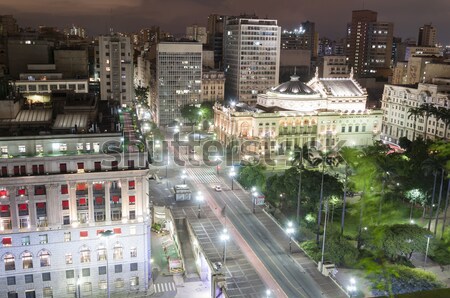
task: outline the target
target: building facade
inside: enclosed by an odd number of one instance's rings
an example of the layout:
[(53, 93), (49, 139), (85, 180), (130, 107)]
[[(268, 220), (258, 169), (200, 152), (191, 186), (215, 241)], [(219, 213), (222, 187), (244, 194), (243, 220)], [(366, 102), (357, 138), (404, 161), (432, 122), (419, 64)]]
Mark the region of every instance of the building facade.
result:
[(224, 98), (225, 77), (223, 72), (214, 70), (208, 71), (203, 71), (202, 76), (202, 91), (201, 102), (222, 102)]
[(83, 134), (18, 137), (1, 137), (0, 142), (0, 163), (1, 167), (0, 188), (0, 229), (2, 266), (0, 266), (1, 297), (92, 297), (105, 296), (108, 290), (112, 293), (112, 297), (142, 295), (150, 286), (150, 245), (147, 174), (145, 155), (130, 151), (117, 155), (105, 153), (113, 147), (120, 148), (122, 133), (105, 134)]
[(419, 28), (418, 41), (418, 46), (435, 47), (437, 43), (436, 36), (437, 38), (437, 31), (435, 27), (431, 24), (425, 24), (425, 25)]
[(293, 150), (295, 146), (301, 147), (306, 144), (318, 143), (322, 146), (365, 146), (370, 145), (380, 137), (382, 111), (366, 109), (367, 92), (351, 77), (327, 79), (318, 77), (317, 71), (316, 76), (306, 84), (299, 81), (297, 76), (292, 76), (291, 80), (271, 89), (264, 94), (259, 95), (256, 107), (252, 108), (241, 104), (228, 107), (220, 105), (215, 105), (215, 127), (218, 138), (227, 145), (236, 142), (242, 142), (248, 145), (243, 149), (258, 154), (283, 154), (288, 150)]
[(224, 21), (226, 17), (222, 15), (213, 14), (208, 16), (207, 32), (208, 40), (208, 47), (214, 51), (214, 68), (223, 70), (223, 39), (224, 25)]
[(358, 10), (352, 12), (352, 20), (347, 29), (347, 49), (346, 54), (349, 58), (349, 65), (354, 68), (355, 75), (360, 76), (369, 75), (376, 75), (390, 68), (392, 52), (393, 28), (393, 23), (377, 21), (377, 12), (366, 10)]
[(435, 84), (431, 83), (420, 83), (417, 85), (406, 85), (402, 86), (394, 85), (385, 85), (382, 99), (383, 121), (383, 125), (381, 138), (385, 141), (397, 143), (401, 137), (405, 137), (410, 140), (414, 140), (421, 136), (424, 139), (436, 139), (441, 138), (446, 139), (450, 139), (450, 131), (443, 121), (436, 119), (436, 115), (424, 116), (415, 116), (409, 112), (412, 108), (418, 108), (423, 104), (429, 104), (437, 108), (450, 109), (450, 99), (449, 95), (450, 89), (450, 80), (446, 79), (442, 79)]
[(157, 125), (168, 125), (175, 121), (181, 121), (181, 117), (180, 108), (188, 104), (197, 104), (201, 103), (202, 93), (202, 44), (197, 42), (160, 42), (157, 47), (156, 75), (157, 95), (154, 115)]
[(206, 27), (204, 27), (196, 25), (194, 25), (186, 27), (186, 38), (193, 41), (197, 41), (203, 44), (207, 44), (207, 31)]
[(99, 42), (98, 49), (96, 52), (99, 63), (99, 69), (97, 75), (100, 81), (101, 100), (109, 101), (114, 104), (119, 105), (130, 105), (133, 99), (134, 94), (133, 75), (133, 54), (130, 39), (129, 37), (116, 35), (111, 35), (109, 36), (99, 36)]
[(349, 72), (348, 61), (347, 57), (345, 56), (322, 56), (321, 70), (320, 74), (321, 73), (323, 78), (339, 78), (348, 77)]
[(292, 30), (283, 30), (281, 34), (281, 49), (296, 50), (296, 49), (309, 50), (311, 54), (311, 57), (317, 57), (318, 53), (318, 45), (319, 41), (318, 34), (315, 30), (315, 23), (307, 21), (302, 23), (299, 27)]
[(224, 69), (226, 78), (225, 91), (226, 99), (239, 101), (252, 104), (256, 102), (257, 96), (278, 83), (279, 78), (280, 50), (280, 41), (281, 29), (277, 24), (277, 20), (264, 19), (260, 19), (255, 16), (250, 17), (244, 16), (238, 17), (230, 17), (226, 19), (224, 34)]

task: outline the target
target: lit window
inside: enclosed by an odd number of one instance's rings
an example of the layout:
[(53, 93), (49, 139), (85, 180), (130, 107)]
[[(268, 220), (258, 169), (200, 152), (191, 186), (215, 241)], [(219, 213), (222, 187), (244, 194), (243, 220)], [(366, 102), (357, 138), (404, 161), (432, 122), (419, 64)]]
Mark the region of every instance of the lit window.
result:
[(18, 147), (19, 153), (26, 153), (26, 146), (24, 145), (19, 145)]

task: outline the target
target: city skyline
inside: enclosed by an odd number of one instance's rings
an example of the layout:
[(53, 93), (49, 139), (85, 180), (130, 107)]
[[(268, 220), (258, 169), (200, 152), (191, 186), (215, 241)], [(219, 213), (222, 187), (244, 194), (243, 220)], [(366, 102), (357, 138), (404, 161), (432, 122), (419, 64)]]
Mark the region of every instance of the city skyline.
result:
[[(341, 4), (328, 11), (323, 11), (323, 7), (330, 7), (326, 0), (322, 0), (305, 3), (296, 3), (291, 0), (281, 0), (276, 5), (268, 2), (255, 4), (253, 0), (240, 1), (239, 6), (235, 5), (235, 0), (226, 0), (212, 7), (205, 0), (195, 0), (172, 2), (168, 3), (151, 1), (131, 0), (126, 2), (115, 0), (106, 2), (101, 0), (95, 2), (83, 0), (76, 1), (66, 0), (55, 3), (45, 0), (38, 3), (26, 0), (20, 1), (5, 0), (0, 6), (0, 10), (5, 14), (13, 14), (17, 19), (20, 27), (37, 27), (41, 25), (63, 28), (73, 24), (87, 28), (87, 35), (107, 34), (110, 27), (117, 31), (132, 32), (153, 25), (158, 25), (164, 30), (179, 36), (184, 33), (186, 27), (195, 23), (201, 26), (206, 26), (207, 17), (211, 14), (238, 15), (242, 13), (255, 14), (262, 18), (266, 17), (276, 19), (283, 28), (292, 28), (307, 20), (314, 22), (321, 37), (340, 38), (345, 36), (347, 22), (351, 21), (351, 10), (367, 9), (377, 11), (380, 21), (394, 22), (394, 35), (404, 38), (411, 38), (417, 40), (419, 29), (424, 23), (431, 23), (438, 29), (437, 40), (444, 45), (450, 43), (450, 32), (444, 32), (449, 20), (450, 2), (442, 0), (436, 0), (433, 6), (425, 2), (415, 0), (411, 1), (403, 0), (392, 2), (378, 3), (374, 1), (367, 1), (347, 0), (345, 5)], [(417, 10), (422, 13), (417, 16)]]

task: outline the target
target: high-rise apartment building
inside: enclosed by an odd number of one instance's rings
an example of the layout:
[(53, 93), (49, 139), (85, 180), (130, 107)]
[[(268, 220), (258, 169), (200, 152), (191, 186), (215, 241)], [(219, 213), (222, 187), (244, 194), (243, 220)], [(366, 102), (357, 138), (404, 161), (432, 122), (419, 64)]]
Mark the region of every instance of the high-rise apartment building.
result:
[(110, 35), (108, 36), (100, 36), (99, 39), (98, 51), (97, 52), (99, 69), (97, 74), (100, 80), (101, 100), (107, 100), (114, 104), (127, 105), (131, 104), (134, 92), (133, 77), (133, 54), (130, 39), (129, 37), (114, 35)]
[(318, 34), (315, 30), (315, 23), (308, 21), (301, 23), (300, 27), (292, 30), (283, 30), (281, 34), (281, 48), (290, 50), (294, 49), (311, 50), (311, 57), (317, 57), (318, 53)]
[(226, 17), (222, 15), (213, 14), (208, 17), (207, 33), (208, 39), (208, 44), (210, 48), (214, 51), (214, 67), (218, 69), (223, 69), (223, 39), (224, 21)]
[(10, 36), (17, 35), (19, 32), (19, 27), (18, 27), (16, 19), (11, 15), (0, 15), (0, 36)]
[(279, 77), (280, 51), (280, 43), (281, 29), (277, 24), (277, 20), (265, 19), (260, 19), (255, 16), (241, 16), (237, 17), (227, 17), (224, 32), (224, 69), (226, 78), (225, 87), (225, 95), (227, 100), (235, 100), (252, 104), (256, 102), (257, 95), (263, 93), (278, 83)]
[(427, 46), (432, 47), (436, 46), (437, 40), (436, 42), (437, 31), (435, 27), (430, 24), (425, 24), (425, 25), (419, 28), (418, 41), (418, 46)]
[(388, 22), (381, 22), (377, 21), (377, 12), (366, 10), (358, 10), (352, 12), (352, 22), (348, 24), (347, 39), (347, 49), (346, 53), (349, 58), (349, 63), (354, 69), (355, 75), (360, 76), (374, 75), (381, 74), (390, 67), (392, 54), (393, 28), (393, 24)]
[(193, 41), (197, 41), (203, 44), (207, 44), (207, 31), (206, 27), (199, 26), (195, 24), (194, 25), (186, 27), (186, 38)]
[(188, 104), (197, 104), (201, 103), (202, 81), (202, 44), (197, 42), (162, 42), (157, 45), (156, 78), (157, 94), (156, 98), (155, 111), (152, 111), (155, 118), (155, 122), (159, 125), (168, 125), (176, 121), (182, 121), (180, 112), (180, 108)]

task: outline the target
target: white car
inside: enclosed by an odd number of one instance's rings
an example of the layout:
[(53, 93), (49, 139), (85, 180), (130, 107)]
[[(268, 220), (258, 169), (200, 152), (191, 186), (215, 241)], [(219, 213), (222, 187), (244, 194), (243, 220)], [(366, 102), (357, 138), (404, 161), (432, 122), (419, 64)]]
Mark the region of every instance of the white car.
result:
[(220, 185), (217, 185), (214, 187), (215, 191), (219, 192), (223, 190), (222, 189)]

